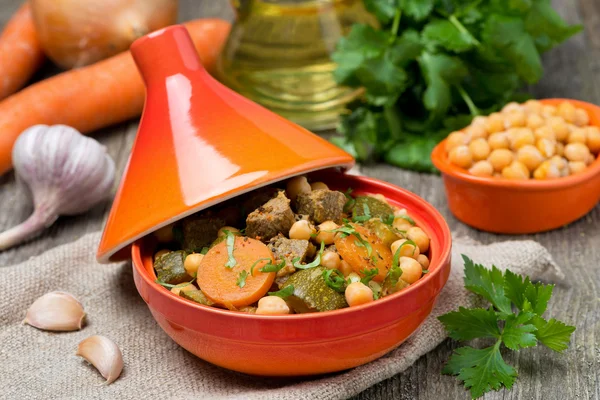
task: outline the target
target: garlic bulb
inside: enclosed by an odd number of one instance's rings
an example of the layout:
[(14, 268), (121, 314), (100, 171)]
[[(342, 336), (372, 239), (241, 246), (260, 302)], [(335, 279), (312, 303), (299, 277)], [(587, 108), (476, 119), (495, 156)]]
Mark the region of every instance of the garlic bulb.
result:
[(27, 311), (25, 321), (23, 322), (42, 330), (55, 331), (72, 331), (81, 329), (85, 314), (83, 307), (79, 301), (69, 293), (57, 291), (45, 294), (36, 300)]
[(72, 68), (85, 66), (106, 58), (128, 49), (132, 42), (143, 35), (175, 23), (177, 18), (178, 0), (104, 0), (100, 1), (86, 0), (30, 0), (34, 20), (39, 39), (46, 55), (62, 68)]
[(85, 339), (79, 343), (76, 355), (83, 357), (95, 367), (106, 380), (107, 385), (111, 383), (118, 378), (122, 371), (123, 365), (122, 353), (116, 344), (105, 336), (95, 335)]
[(0, 251), (6, 249), (34, 236), (54, 223), (59, 215), (75, 215), (86, 211), (109, 196), (114, 181), (115, 171), (114, 163), (103, 146), (93, 139), (83, 136), (76, 129), (63, 125), (48, 126), (44, 125), (36, 125), (24, 131), (18, 138), (13, 148), (12, 156), (17, 179), (28, 187), (28, 192), (33, 199), (34, 209), (33, 214), (23, 223), (0, 234)]

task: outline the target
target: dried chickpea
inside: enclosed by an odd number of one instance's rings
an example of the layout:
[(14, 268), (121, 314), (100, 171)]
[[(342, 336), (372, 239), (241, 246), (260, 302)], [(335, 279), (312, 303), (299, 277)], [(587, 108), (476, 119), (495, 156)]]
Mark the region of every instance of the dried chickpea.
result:
[(217, 233), (217, 237), (222, 237), (226, 236), (227, 232), (228, 231), (234, 235), (239, 234), (240, 230), (234, 227), (228, 226), (224, 226), (219, 229)]
[(446, 151), (449, 152), (456, 147), (467, 144), (468, 143), (468, 139), (467, 135), (463, 132), (456, 131), (448, 135), (445, 146), (446, 146)]
[(534, 179), (539, 180), (559, 178), (561, 176), (560, 171), (556, 164), (552, 163), (550, 160), (546, 160), (534, 171), (533, 175)]
[(347, 302), (350, 307), (365, 304), (374, 301), (373, 292), (369, 287), (361, 282), (353, 282), (346, 287), (345, 293), (345, 297)]
[(541, 114), (543, 109), (543, 104), (537, 100), (532, 99), (525, 102), (523, 106), (525, 110), (527, 113), (536, 114)]
[(590, 153), (588, 156), (588, 157), (586, 161), (586, 165), (588, 165), (592, 164), (595, 160), (595, 159), (594, 155)]
[(516, 111), (520, 111), (522, 110), (522, 106), (519, 103), (515, 102), (509, 102), (503, 107), (501, 111), (504, 113), (508, 113)]
[(525, 127), (527, 122), (527, 118), (525, 113), (521, 111), (515, 111), (508, 113), (505, 117), (505, 128), (518, 127)]
[(581, 127), (585, 126), (589, 124), (589, 116), (587, 112), (585, 110), (581, 109), (576, 109), (575, 112), (575, 117), (574, 124), (580, 127)]
[(494, 168), (490, 162), (486, 160), (482, 160), (475, 163), (469, 170), (469, 172), (471, 175), (483, 177), (491, 177), (494, 171)]
[(552, 140), (556, 140), (556, 137), (553, 131), (548, 125), (544, 125), (544, 126), (538, 128), (534, 131), (534, 135), (536, 139), (543, 139), (541, 138)]
[(173, 230), (173, 224), (169, 224), (169, 225), (163, 227), (154, 232), (153, 234), (160, 243), (166, 243), (170, 242), (174, 240)]
[(587, 143), (587, 131), (583, 129), (579, 128), (577, 128), (570, 133), (567, 140), (568, 143), (575, 143), (577, 142), (585, 144)]
[(407, 210), (404, 208), (400, 209), (396, 208), (394, 211), (393, 215), (396, 217), (401, 216), (407, 216), (408, 214)]
[(256, 314), (261, 315), (276, 315), (289, 314), (290, 310), (285, 300), (277, 296), (267, 296), (262, 298), (258, 302), (258, 306), (256, 310)]
[(472, 161), (478, 161), (487, 159), (490, 153), (490, 147), (486, 139), (482, 138), (479, 138), (474, 140), (470, 143), (468, 147), (472, 156)]
[(399, 263), (402, 270), (402, 274), (399, 278), (410, 284), (415, 282), (422, 277), (422, 267), (420, 263), (416, 260), (412, 258), (406, 257), (400, 257), (400, 261)]
[(587, 167), (586, 162), (576, 161), (574, 162), (568, 162), (570, 174), (574, 175), (584, 171)]
[(546, 118), (548, 118), (557, 115), (557, 109), (555, 106), (549, 105), (543, 105), (542, 108), (541, 115)]
[(569, 172), (568, 167), (568, 163), (567, 159), (557, 155), (554, 155), (550, 160), (550, 162), (557, 166), (558, 170), (559, 170), (560, 176), (568, 176)]
[(544, 158), (540, 151), (533, 145), (525, 145), (518, 150), (517, 155), (517, 160), (524, 164), (530, 171), (534, 171), (544, 160)]
[(558, 107), (558, 115), (562, 117), (566, 122), (573, 123), (575, 120), (576, 109), (575, 108), (571, 103), (567, 102), (562, 102)]
[(400, 248), (400, 256), (411, 257), (416, 259), (419, 256), (420, 252), (418, 245), (417, 247), (409, 243), (406, 245), (407, 239), (399, 239), (392, 243), (390, 247), (391, 247), (391, 251), (394, 256)]
[(426, 233), (419, 227), (411, 227), (407, 232), (407, 238), (411, 240), (416, 243), (419, 248), (419, 253), (425, 253), (429, 248), (430, 240)]
[(340, 265), (341, 260), (339, 254), (335, 252), (331, 251), (325, 251), (322, 256), (321, 261), (321, 265), (327, 269), (338, 269)]
[(286, 187), (286, 193), (288, 198), (293, 202), (295, 201), (298, 194), (303, 193), (310, 193), (312, 189), (305, 176), (299, 176), (292, 178), (287, 182)]
[(322, 241), (326, 245), (333, 244), (335, 233), (331, 232), (339, 227), (335, 222), (331, 221), (326, 221), (318, 225), (318, 233), (316, 237), (315, 236), (315, 240), (319, 245)]
[(536, 145), (537, 148), (540, 152), (543, 157), (547, 158), (552, 157), (555, 153), (556, 146), (554, 141), (546, 138), (541, 138), (537, 140)]
[(509, 133), (509, 137), (511, 142), (511, 147), (513, 150), (517, 150), (522, 147), (526, 145), (532, 145), (535, 141), (535, 137), (531, 129), (527, 128), (516, 128)]
[(558, 141), (555, 145), (555, 155), (562, 157), (564, 154), (564, 149), (565, 147), (563, 143), (559, 142)]
[(340, 263), (338, 270), (346, 277), (351, 273), (353, 273), (353, 269), (349, 263), (343, 260), (341, 260)]
[(171, 250), (163, 249), (161, 250), (160, 250), (154, 254), (154, 260), (156, 260), (163, 255), (169, 253), (170, 251)]
[(484, 127), (485, 128), (487, 121), (487, 117), (483, 116), (477, 116), (473, 118), (471, 125), (480, 125)]
[(299, 220), (294, 223), (291, 227), (288, 235), (290, 239), (306, 240), (310, 240), (312, 234), (316, 232), (314, 227), (310, 223), (308, 220)]
[(585, 162), (588, 158), (590, 152), (587, 146), (582, 143), (577, 142), (575, 143), (570, 143), (565, 146), (565, 157), (570, 161), (581, 161)]
[(503, 148), (508, 149), (510, 146), (510, 142), (508, 136), (505, 132), (498, 132), (493, 134), (488, 137), (488, 143), (490, 147), (491, 151), (492, 150)]
[(421, 265), (423, 269), (427, 269), (429, 267), (430, 263), (430, 262), (427, 256), (423, 254), (420, 254), (417, 258), (417, 260)]
[(569, 129), (567, 124), (562, 117), (552, 117), (547, 119), (547, 124), (553, 132), (556, 140), (561, 141), (565, 141), (569, 134)]
[(490, 114), (486, 122), (486, 130), (491, 134), (503, 131), (505, 126), (504, 123), (504, 119), (502, 115), (498, 113), (493, 113), (491, 114)]
[(454, 148), (450, 151), (449, 156), (449, 161), (454, 164), (460, 167), (464, 168), (468, 168), (472, 165), (473, 159), (472, 155), (469, 149), (466, 145), (462, 145)]
[(192, 253), (188, 255), (187, 255), (184, 261), (184, 268), (189, 276), (193, 277), (196, 276), (199, 267), (204, 256), (203, 254), (197, 253)]
[(524, 180), (529, 179), (530, 173), (527, 167), (522, 163), (518, 161), (513, 161), (510, 165), (502, 170), (502, 176), (507, 179)]
[(586, 143), (589, 149), (592, 153), (596, 153), (600, 151), (600, 128), (593, 126), (585, 128), (586, 132), (587, 141)]
[(191, 291), (198, 290), (196, 286), (190, 283), (190, 284), (180, 287), (175, 287), (171, 288), (171, 292), (177, 295), (179, 295), (181, 291), (185, 292), (187, 291)]
[(531, 129), (534, 130), (538, 128), (543, 126), (545, 121), (544, 120), (540, 115), (536, 114), (530, 114), (529, 116), (528, 114), (526, 126)]
[(500, 172), (506, 167), (512, 163), (514, 159), (514, 154), (510, 150), (506, 149), (497, 149), (493, 150), (488, 158), (488, 163), (489, 161), (495, 171)]
[(488, 133), (485, 127), (486, 126), (478, 125), (471, 125), (465, 129), (465, 131), (466, 135), (472, 139), (484, 138), (488, 138)]
[(329, 189), (327, 185), (323, 182), (314, 182), (310, 184), (311, 190), (314, 190)]

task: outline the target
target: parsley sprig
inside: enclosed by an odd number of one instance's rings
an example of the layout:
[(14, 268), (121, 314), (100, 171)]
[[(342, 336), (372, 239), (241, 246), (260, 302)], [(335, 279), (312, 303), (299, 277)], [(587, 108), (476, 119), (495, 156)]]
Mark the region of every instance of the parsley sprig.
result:
[(503, 386), (509, 389), (513, 386), (518, 372), (505, 362), (500, 351), (503, 346), (513, 351), (534, 346), (540, 343), (557, 352), (563, 352), (568, 346), (571, 335), (576, 328), (554, 319), (547, 320), (542, 317), (547, 307), (554, 286), (531, 282), (528, 276), (524, 278), (507, 270), (503, 273), (493, 265), (491, 270), (475, 263), (463, 254), (465, 265), (465, 287), (470, 291), (481, 296), (490, 303), (489, 308), (475, 308), (469, 309), (461, 307), (456, 311), (445, 314), (438, 318), (449, 332), (449, 336), (456, 340), (470, 340), (478, 338), (493, 339), (493, 345), (480, 349), (467, 346), (458, 348), (452, 355), (442, 372), (445, 374), (456, 375), (470, 391), (472, 398), (477, 398), (489, 391), (499, 389)]
[(370, 243), (365, 239), (362, 236), (347, 220), (344, 220), (344, 225), (338, 228), (326, 232), (339, 233), (342, 237), (346, 237), (350, 235), (356, 236), (357, 241), (355, 241), (355, 245), (359, 247), (363, 247), (367, 249), (368, 256), (371, 257), (372, 253), (372, 247)]
[(324, 250), (324, 242), (321, 242), (320, 249), (317, 254), (315, 258), (311, 263), (305, 264), (301, 264), (301, 258), (299, 257), (295, 257), (292, 261), (294, 267), (298, 269), (308, 269), (317, 267), (320, 265)]

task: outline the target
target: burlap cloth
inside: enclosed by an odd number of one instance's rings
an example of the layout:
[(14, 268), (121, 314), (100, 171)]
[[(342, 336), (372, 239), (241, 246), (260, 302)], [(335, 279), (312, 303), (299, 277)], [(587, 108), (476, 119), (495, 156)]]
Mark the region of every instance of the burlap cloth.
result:
[[(445, 331), (435, 317), (461, 306), (471, 306), (474, 300), (463, 288), (463, 265), (460, 254), (467, 254), (476, 261), (488, 266), (492, 264), (537, 278), (562, 279), (562, 273), (542, 246), (532, 241), (512, 241), (485, 246), (466, 240), (456, 239), (454, 243), (452, 273), (432, 314), (415, 334), (395, 351), (371, 363), (346, 372), (311, 379), (293, 380), (261, 379), (227, 371), (202, 361), (178, 346), (157, 325), (134, 287), (130, 263), (99, 265), (93, 260), (100, 235), (96, 233), (85, 236), (76, 242), (56, 248), (21, 264), (0, 269), (0, 397), (7, 399), (133, 399), (149, 398), (248, 399), (337, 399), (346, 398), (404, 370), (446, 338)], [(69, 291), (82, 302), (88, 315), (87, 324), (81, 331), (65, 333), (44, 332), (22, 323), (26, 310), (35, 299), (47, 292), (55, 290)], [(125, 365), (121, 377), (111, 385), (103, 385), (101, 375), (75, 354), (78, 342), (93, 334), (102, 334), (114, 340), (122, 349)]]

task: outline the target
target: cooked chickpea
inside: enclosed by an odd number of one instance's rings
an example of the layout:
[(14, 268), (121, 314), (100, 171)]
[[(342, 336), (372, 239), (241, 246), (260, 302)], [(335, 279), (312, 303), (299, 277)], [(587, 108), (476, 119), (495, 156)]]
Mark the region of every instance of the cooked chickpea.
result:
[(393, 222), (392, 226), (396, 229), (403, 232), (407, 232), (412, 226), (406, 219), (400, 217), (396, 217)]
[(347, 302), (350, 307), (365, 304), (374, 301), (373, 292), (369, 287), (361, 282), (353, 282), (346, 287), (345, 293), (345, 297)]
[(555, 142), (549, 139), (543, 138), (541, 138), (537, 140), (536, 145), (537, 148), (543, 157), (547, 158), (552, 157), (555, 153)]
[(488, 141), (489, 146), (491, 150), (500, 149), (500, 148), (504, 148), (508, 149), (510, 146), (510, 142), (508, 137), (506, 133), (504, 132), (498, 132), (489, 136)]
[(340, 263), (338, 270), (346, 277), (348, 277), (352, 272), (353, 274), (353, 269), (349, 263), (343, 260), (341, 260)]
[(526, 145), (532, 145), (535, 141), (535, 137), (531, 129), (527, 128), (515, 128), (509, 135), (511, 143), (511, 147), (513, 150), (517, 150), (522, 147)]
[(400, 256), (411, 257), (416, 259), (419, 256), (420, 252), (419, 248), (409, 243), (405, 244), (408, 241), (405, 239), (399, 239), (392, 243), (390, 247), (391, 247), (391, 251), (394, 256), (400, 248)]
[(327, 185), (323, 182), (314, 182), (310, 184), (311, 189), (314, 190), (329, 189)]
[(487, 138), (488, 134), (487, 130), (486, 130), (485, 126), (479, 125), (471, 125), (465, 129), (465, 133), (468, 135), (466, 136), (472, 138), (470, 139)]
[(189, 276), (193, 277), (196, 276), (199, 267), (204, 256), (203, 254), (197, 253), (192, 253), (188, 255), (187, 255), (184, 261), (184, 268)]
[(585, 144), (576, 142), (578, 143), (571, 143), (565, 146), (565, 157), (570, 161), (581, 161), (585, 162), (587, 159), (590, 152), (588, 148)]
[(305, 240), (311, 240), (311, 235), (315, 233), (316, 231), (312, 224), (307, 220), (300, 220), (295, 222), (292, 226), (289, 231), (289, 235), (288, 235), (290, 239)]
[(335, 252), (331, 251), (325, 251), (321, 259), (321, 265), (326, 268), (329, 269), (338, 269), (340, 265), (341, 260), (339, 254)]
[(534, 171), (544, 160), (544, 158), (540, 151), (536, 147), (532, 145), (525, 145), (518, 150), (517, 156), (517, 160), (524, 164), (530, 171)]
[(568, 143), (581, 143), (586, 144), (587, 142), (587, 131), (583, 129), (579, 128), (578, 128), (570, 132), (570, 133), (567, 140)]
[(174, 239), (173, 230), (173, 224), (169, 224), (169, 225), (163, 227), (154, 232), (153, 234), (160, 243), (165, 243), (172, 242)]
[(422, 267), (420, 263), (416, 260), (412, 258), (406, 257), (400, 257), (400, 267), (402, 270), (402, 274), (399, 278), (410, 284), (415, 282), (422, 277)]
[(490, 177), (493, 175), (494, 169), (492, 165), (489, 161), (485, 160), (484, 160), (476, 162), (469, 170), (469, 173), (475, 176), (484, 177)]
[(334, 240), (335, 233), (331, 232), (339, 227), (335, 222), (331, 221), (326, 221), (318, 225), (318, 233), (315, 239), (318, 244), (322, 242), (326, 245), (333, 244)]
[(549, 105), (543, 105), (542, 108), (541, 115), (546, 118), (548, 118), (557, 115), (557, 109), (555, 106)]
[(494, 170), (499, 172), (501, 171), (512, 163), (514, 159), (514, 154), (510, 150), (506, 149), (497, 149), (493, 150), (488, 158), (488, 160), (494, 169)]
[(421, 265), (423, 269), (428, 269), (430, 262), (427, 256), (423, 254), (420, 254), (417, 258), (417, 260)]
[(555, 144), (555, 155), (562, 157), (564, 154), (564, 149), (565, 147), (563, 143), (559, 142)]
[(532, 99), (527, 101), (526, 101), (523, 106), (526, 112), (532, 114), (541, 114), (543, 109), (543, 105), (540, 101)]
[(600, 151), (600, 128), (595, 126), (591, 126), (586, 128), (586, 133), (587, 141), (586, 143), (589, 149), (592, 153), (596, 153)]
[(160, 250), (154, 254), (154, 260), (156, 260), (163, 255), (168, 253), (171, 251), (167, 249), (163, 249), (161, 250)]
[(569, 166), (569, 170), (571, 174), (577, 174), (584, 171), (587, 167), (587, 163), (579, 161), (574, 161), (576, 162), (569, 162), (568, 164)]
[(258, 306), (255, 314), (262, 315), (278, 315), (289, 314), (290, 310), (285, 300), (277, 296), (268, 296), (261, 298), (258, 302)]
[(188, 285), (180, 287), (172, 287), (170, 291), (176, 295), (179, 295), (181, 291), (185, 292), (188, 291), (192, 291), (197, 290), (197, 287), (196, 286), (192, 284), (188, 284)]
[(499, 113), (492, 113), (488, 118), (486, 122), (486, 130), (491, 134), (503, 131), (505, 127), (504, 123), (504, 119), (502, 115)]
[(534, 135), (536, 139), (543, 139), (541, 138), (552, 140), (556, 140), (556, 137), (553, 130), (547, 125), (544, 125), (534, 130)]
[(504, 113), (508, 113), (516, 111), (520, 111), (522, 110), (522, 106), (519, 103), (515, 102), (509, 102), (503, 107), (501, 111)]
[(395, 209), (393, 214), (394, 214), (395, 217), (403, 216), (407, 216), (408, 214), (407, 210), (405, 208), (399, 209), (398, 209), (399, 208)]
[(464, 145), (468, 143), (468, 138), (466, 134), (463, 132), (457, 131), (448, 135), (445, 146), (446, 146), (446, 151), (449, 152), (454, 148), (460, 146)]
[(465, 168), (469, 168), (473, 162), (473, 158), (471, 153), (469, 149), (466, 145), (462, 145), (454, 148), (450, 151), (449, 156), (449, 161), (454, 164), (460, 167)]
[(350, 283), (359, 282), (360, 282), (361, 278), (356, 272), (351, 272), (346, 276)]
[(558, 107), (558, 115), (562, 117), (566, 122), (572, 123), (575, 121), (576, 115), (576, 110), (574, 106), (570, 103), (568, 102), (562, 102)]
[(296, 200), (298, 194), (303, 193), (310, 193), (312, 189), (305, 176), (299, 176), (292, 178), (287, 182), (286, 187), (286, 192), (287, 196), (292, 202)]
[(520, 180), (529, 179), (530, 175), (528, 168), (524, 164), (519, 161), (514, 160), (509, 166), (504, 168), (502, 172), (503, 177), (509, 179)]
[(419, 227), (411, 227), (407, 232), (407, 238), (411, 240), (416, 243), (419, 248), (420, 253), (425, 253), (429, 248), (430, 239), (424, 231)]
[(525, 113), (521, 111), (515, 111), (508, 113), (505, 117), (505, 128), (520, 127), (525, 127), (527, 123), (527, 118)]
[(560, 176), (560, 171), (556, 164), (552, 163), (550, 160), (546, 160), (534, 171), (533, 175), (534, 179), (539, 180), (559, 178)]
[(472, 156), (473, 161), (478, 161), (487, 159), (490, 153), (490, 147), (486, 139), (482, 138), (479, 138), (472, 141), (469, 145), (469, 150)]
[(531, 129), (534, 130), (543, 126), (544, 124), (544, 120), (540, 115), (536, 114), (531, 114), (527, 117), (527, 121), (526, 126)]
[(240, 230), (234, 227), (228, 226), (224, 226), (218, 230), (217, 237), (223, 237), (227, 235), (227, 232), (229, 232), (235, 235), (238, 235), (240, 232)]
[(576, 109), (575, 112), (575, 117), (574, 124), (580, 127), (582, 127), (588, 125), (590, 120), (587, 111), (586, 111), (582, 109)]

